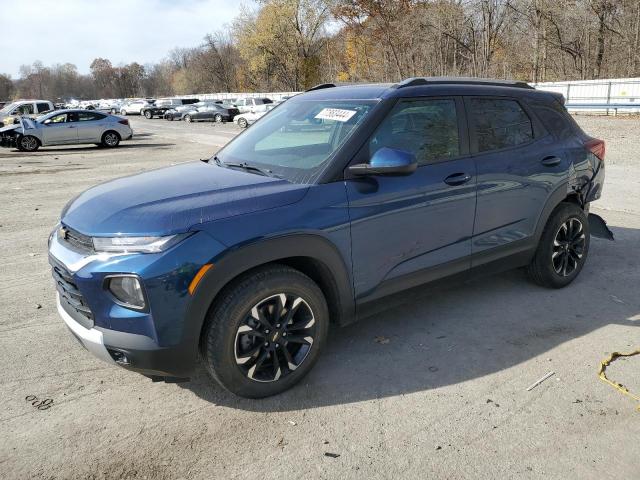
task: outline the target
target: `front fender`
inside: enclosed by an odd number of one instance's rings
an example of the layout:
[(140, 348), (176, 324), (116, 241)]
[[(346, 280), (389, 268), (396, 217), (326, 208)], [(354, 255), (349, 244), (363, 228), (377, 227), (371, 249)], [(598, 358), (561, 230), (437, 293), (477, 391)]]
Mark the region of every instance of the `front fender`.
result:
[(187, 323), (191, 331), (188, 337), (194, 340), (193, 348), (197, 348), (200, 335), (208, 310), (221, 290), (234, 279), (245, 272), (262, 265), (294, 257), (308, 257), (322, 264), (332, 275), (338, 304), (335, 309), (338, 313), (338, 323), (346, 323), (355, 316), (355, 307), (352, 283), (349, 271), (336, 247), (321, 235), (307, 234), (291, 234), (264, 240), (233, 248), (212, 259), (213, 267), (209, 269), (197, 287), (187, 313)]

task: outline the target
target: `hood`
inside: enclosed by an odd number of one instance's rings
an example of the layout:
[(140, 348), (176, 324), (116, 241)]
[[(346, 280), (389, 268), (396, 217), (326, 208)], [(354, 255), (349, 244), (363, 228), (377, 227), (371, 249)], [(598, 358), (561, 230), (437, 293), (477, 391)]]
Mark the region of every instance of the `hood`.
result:
[(19, 129), (23, 128), (21, 126), (21, 125), (12, 124), (4, 127), (0, 128), (0, 133), (4, 133)]
[(305, 194), (309, 186), (290, 183), (284, 180), (217, 166), (202, 162), (191, 162), (118, 179), (94, 187), (81, 194), (69, 203), (62, 213), (62, 223), (86, 235), (95, 236), (106, 236), (118, 234), (133, 235), (166, 235), (184, 232), (199, 224), (230, 217), (278, 207), (298, 202)]

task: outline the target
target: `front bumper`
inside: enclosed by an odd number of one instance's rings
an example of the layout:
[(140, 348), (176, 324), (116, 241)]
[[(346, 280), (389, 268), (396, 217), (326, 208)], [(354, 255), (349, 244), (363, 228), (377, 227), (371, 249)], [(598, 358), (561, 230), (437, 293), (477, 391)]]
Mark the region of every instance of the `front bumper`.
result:
[(115, 363), (113, 359), (105, 347), (102, 332), (94, 328), (88, 329), (83, 326), (70, 316), (61, 305), (60, 296), (58, 293), (56, 299), (58, 312), (69, 329), (82, 345), (95, 356), (100, 359), (109, 363)]
[[(57, 297), (58, 312), (69, 329), (85, 348), (100, 359), (149, 376), (179, 378), (189, 377), (197, 361), (199, 334), (203, 319), (188, 314), (192, 298), (187, 291), (189, 283), (201, 265), (207, 262), (215, 248), (213, 239), (204, 232), (197, 233), (164, 252), (155, 254), (112, 254), (82, 253), (58, 238), (57, 229), (50, 239), (49, 253), (58, 292)], [(105, 286), (105, 278), (111, 275), (133, 273), (140, 277), (145, 287), (150, 307), (148, 312), (133, 311), (117, 304)]]

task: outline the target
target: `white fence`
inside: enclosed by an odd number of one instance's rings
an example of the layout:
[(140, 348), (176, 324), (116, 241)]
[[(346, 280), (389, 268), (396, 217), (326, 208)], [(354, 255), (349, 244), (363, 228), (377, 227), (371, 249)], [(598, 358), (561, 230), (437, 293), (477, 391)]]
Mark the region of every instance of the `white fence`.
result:
[(571, 111), (606, 112), (611, 111), (629, 113), (640, 113), (640, 78), (623, 78), (619, 79), (594, 80), (576, 81), (548, 82), (533, 84), (536, 89), (551, 91), (563, 94), (566, 100), (566, 106)]
[(300, 92), (273, 92), (251, 93), (242, 92), (244, 93), (218, 93), (196, 94), (176, 96), (180, 98), (196, 98), (202, 101), (205, 100), (224, 100), (242, 98), (268, 98), (274, 101), (280, 100), (284, 97), (290, 97)]

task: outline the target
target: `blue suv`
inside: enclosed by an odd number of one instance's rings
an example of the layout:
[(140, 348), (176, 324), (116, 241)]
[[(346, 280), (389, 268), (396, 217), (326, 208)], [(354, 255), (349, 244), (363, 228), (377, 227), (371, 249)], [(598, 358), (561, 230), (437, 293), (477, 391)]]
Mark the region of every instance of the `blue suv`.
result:
[(200, 358), (213, 378), (234, 394), (255, 398), (276, 394), (296, 384), (312, 367), (324, 346), (330, 324), (343, 325), (365, 316), (375, 301), (396, 292), (454, 275), (523, 267), (537, 284), (555, 289), (574, 281), (588, 258), (590, 231), (606, 229), (602, 220), (588, 213), (590, 202), (600, 197), (604, 178), (604, 142), (586, 135), (565, 111), (562, 95), (534, 90), (527, 83), (455, 78), (412, 78), (399, 83), (341, 86), (326, 83), (284, 102), (230, 142), (209, 160), (192, 162), (122, 178), (91, 188), (68, 203), (49, 241), (50, 260), (56, 285), (58, 312), (81, 344), (99, 358), (158, 380), (175, 381), (189, 378)]

